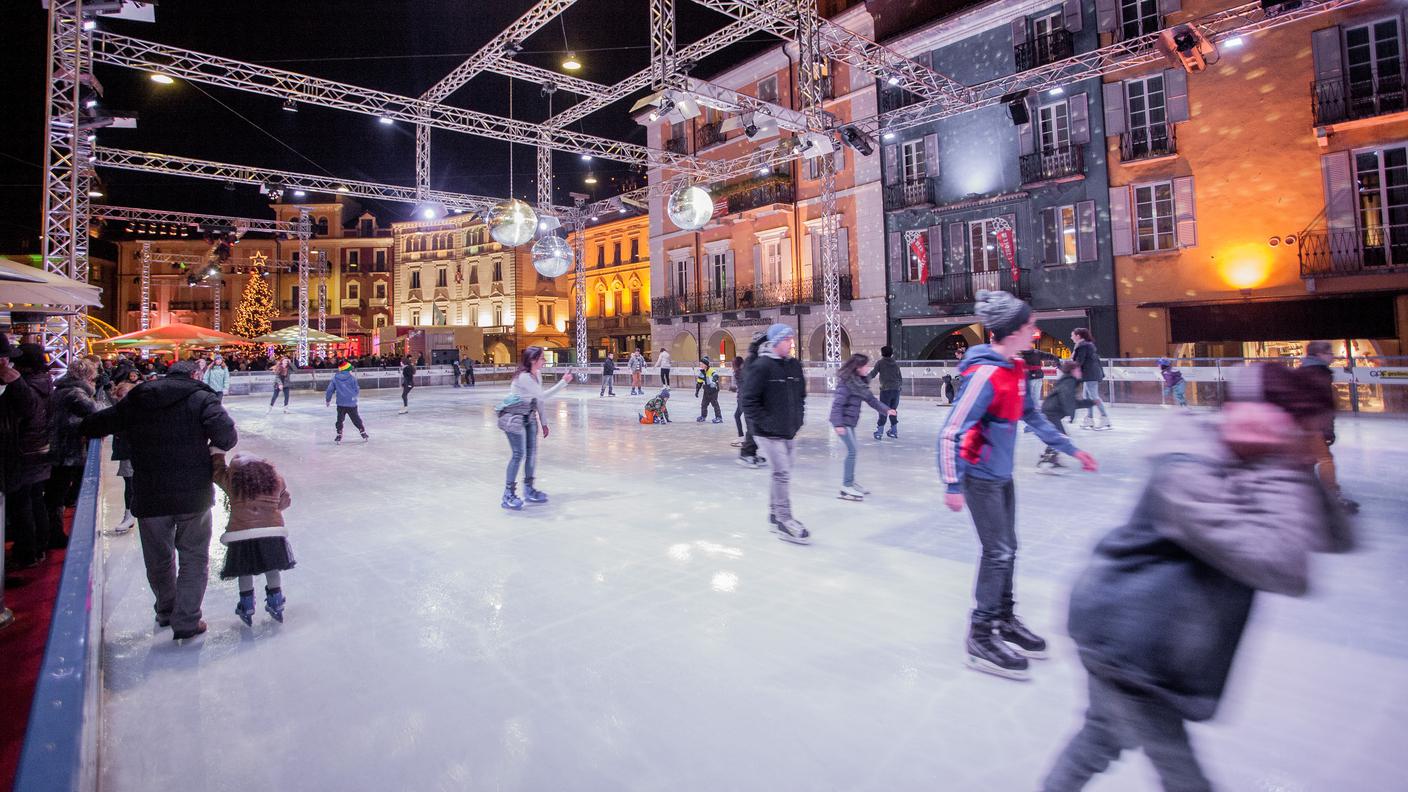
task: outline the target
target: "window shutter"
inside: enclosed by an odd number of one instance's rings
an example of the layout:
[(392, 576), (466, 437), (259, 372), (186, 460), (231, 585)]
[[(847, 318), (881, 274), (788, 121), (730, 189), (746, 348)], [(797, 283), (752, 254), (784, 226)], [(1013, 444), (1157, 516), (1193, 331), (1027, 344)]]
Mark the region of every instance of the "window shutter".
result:
[[(836, 241), (837, 271), (843, 277), (851, 274), (848, 230), (845, 226), (837, 228)], [(851, 294), (842, 292), (842, 299), (850, 299)]]
[(1114, 32), (1118, 26), (1118, 0), (1096, 0), (1097, 28), (1099, 32)]
[(1110, 136), (1122, 135), (1126, 130), (1125, 97), (1125, 91), (1123, 83), (1116, 82), (1103, 84), (1103, 107), (1105, 123), (1105, 135)]
[(1330, 80), (1338, 81), (1342, 78), (1343, 70), (1342, 39), (1341, 28), (1337, 26), (1314, 31), (1311, 35), (1311, 40), (1316, 82)]
[(793, 268), (793, 251), (791, 241), (788, 237), (780, 241), (781, 257), (781, 262), (782, 278), (783, 282), (789, 282), (794, 279)]
[(1082, 30), (1083, 24), (1081, 2), (1080, 0), (1065, 0), (1063, 9), (1064, 25), (1066, 30), (1072, 32), (1078, 32)]
[(1159, 11), (1161, 15), (1166, 16), (1181, 10), (1181, 0), (1158, 0)]
[(1060, 263), (1060, 235), (1057, 221), (1059, 208), (1048, 208), (1041, 210), (1040, 217), (1042, 232), (1042, 264), (1048, 266)]
[(839, 175), (844, 171), (846, 166), (846, 149), (844, 145), (838, 145), (833, 152), (835, 174)]
[(1024, 156), (1036, 152), (1036, 127), (1038, 123), (1037, 113), (1029, 113), (1029, 119), (1028, 123), (1017, 125), (1019, 148), (1019, 155)]
[(1027, 27), (1027, 19), (1024, 17), (1018, 17), (1012, 21), (1011, 26), (1012, 42), (1014, 47), (1019, 46), (1027, 42), (1028, 38)]
[(1322, 156), (1321, 161), (1325, 203), (1325, 215), (1329, 231), (1350, 230), (1356, 229), (1355, 181), (1353, 177), (1351, 154), (1346, 151), (1339, 151)]
[(761, 267), (762, 257), (762, 250), (760, 245), (753, 245), (753, 258), (754, 283), (760, 286), (763, 282), (763, 275)]
[(1090, 128), (1088, 114), (1088, 94), (1082, 93), (1072, 97), (1068, 102), (1068, 110), (1070, 126), (1070, 138), (1072, 143), (1078, 145), (1090, 143)]
[(893, 186), (899, 181), (900, 169), (898, 145), (892, 144), (883, 147), (884, 186)]
[(735, 258), (734, 253), (730, 248), (725, 255), (726, 279), (726, 289), (731, 293), (735, 286), (736, 281), (735, 272)]
[(903, 281), (903, 274), (904, 254), (902, 236), (902, 232), (893, 231), (888, 234), (889, 276), (890, 283), (898, 283)]
[(966, 237), (966, 224), (961, 222), (948, 224), (948, 260), (946, 268), (946, 273), (956, 273), (966, 271), (965, 263)]
[(928, 227), (926, 241), (929, 259), (929, 276), (934, 277), (944, 272), (942, 228), (941, 224)]
[(1077, 262), (1095, 261), (1098, 257), (1098, 240), (1096, 228), (1097, 218), (1095, 201), (1091, 200), (1076, 203), (1077, 231)]
[(940, 173), (939, 163), (938, 134), (929, 134), (924, 137), (925, 165), (925, 174), (927, 177), (934, 178), (938, 177)]
[(1168, 122), (1174, 123), (1188, 121), (1190, 116), (1187, 81), (1187, 72), (1180, 68), (1164, 70), (1164, 82)]
[(1133, 255), (1133, 231), (1131, 213), (1130, 187), (1115, 187), (1110, 189), (1110, 215), (1112, 246), (1113, 255)]
[(1173, 186), (1177, 242), (1180, 247), (1188, 247), (1197, 245), (1193, 177), (1174, 178)]

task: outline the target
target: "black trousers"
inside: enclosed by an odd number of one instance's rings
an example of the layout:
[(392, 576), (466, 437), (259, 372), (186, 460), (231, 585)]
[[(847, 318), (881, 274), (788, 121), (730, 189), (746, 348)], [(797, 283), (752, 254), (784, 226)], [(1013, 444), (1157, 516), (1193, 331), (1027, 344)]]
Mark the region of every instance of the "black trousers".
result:
[(83, 466), (54, 465), (44, 489), (47, 512), (47, 535), (38, 537), (40, 549), (55, 549), (67, 546), (67, 536), (64, 532), (63, 514), (66, 507), (75, 506), (82, 480)]
[(662, 386), (667, 387), (670, 385), (669, 377), (670, 377), (671, 368), (661, 368), (661, 376)]
[(715, 419), (721, 419), (721, 410), (718, 398), (719, 390), (710, 388), (704, 388), (701, 403), (701, 417), (705, 417), (708, 411), (708, 407), (712, 405), (714, 413)]
[(361, 432), (365, 433), (365, 428), (359, 415), (357, 406), (344, 407), (339, 405), (336, 409), (336, 429), (338, 436), (341, 436), (346, 418), (350, 417), (351, 421), (355, 428)]
[(408, 395), (414, 386), (403, 384), (401, 388), (401, 397), (404, 407), (408, 407)]
[(18, 567), (34, 562), (47, 549), (48, 527), (48, 511), (45, 505), (45, 481), (22, 485), (6, 493), (5, 504), (7, 538), (14, 542), (14, 562)]

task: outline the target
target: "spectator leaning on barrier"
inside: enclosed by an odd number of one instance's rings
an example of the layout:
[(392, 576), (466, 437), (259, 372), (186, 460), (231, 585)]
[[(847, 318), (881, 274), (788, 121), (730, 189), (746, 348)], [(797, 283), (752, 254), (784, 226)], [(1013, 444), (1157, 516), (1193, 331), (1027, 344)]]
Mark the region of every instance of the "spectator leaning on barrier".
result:
[(85, 418), (79, 427), (82, 434), (96, 438), (122, 431), (130, 443), (133, 469), (133, 513), (137, 518), (147, 576), (155, 597), (156, 624), (173, 627), (173, 639), (193, 638), (207, 630), (200, 613), (208, 578), (208, 554), (212, 525), (213, 486), (211, 448), (230, 450), (237, 442), (237, 430), (212, 389), (196, 379), (196, 364), (184, 360), (172, 365), (164, 378), (138, 385), (115, 405)]

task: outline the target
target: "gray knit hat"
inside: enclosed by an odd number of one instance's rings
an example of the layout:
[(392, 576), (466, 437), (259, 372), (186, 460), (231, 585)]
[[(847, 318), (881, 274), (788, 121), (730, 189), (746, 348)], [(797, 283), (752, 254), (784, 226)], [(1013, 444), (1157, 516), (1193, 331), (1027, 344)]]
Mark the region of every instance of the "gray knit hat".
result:
[(795, 336), (795, 331), (791, 326), (781, 323), (776, 323), (767, 328), (767, 341), (771, 344), (775, 344), (779, 341), (785, 338)]
[(1031, 318), (1031, 309), (1029, 305), (1008, 292), (1000, 291), (980, 290), (977, 295), (975, 311), (980, 322), (993, 337), (999, 341), (1015, 332)]

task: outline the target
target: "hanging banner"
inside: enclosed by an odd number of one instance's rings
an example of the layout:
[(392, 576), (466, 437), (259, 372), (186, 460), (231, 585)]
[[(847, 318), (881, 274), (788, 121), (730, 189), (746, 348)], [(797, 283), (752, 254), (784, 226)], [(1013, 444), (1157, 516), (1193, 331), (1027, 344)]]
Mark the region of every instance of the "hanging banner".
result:
[(1018, 281), (1020, 276), (1015, 257), (1015, 231), (1010, 227), (1002, 227), (997, 230), (995, 235), (1002, 255), (1007, 261), (1014, 284)]
[(909, 246), (920, 266), (919, 273), (919, 282), (926, 282), (929, 277), (929, 264), (927, 246), (927, 234), (920, 232), (907, 232)]

